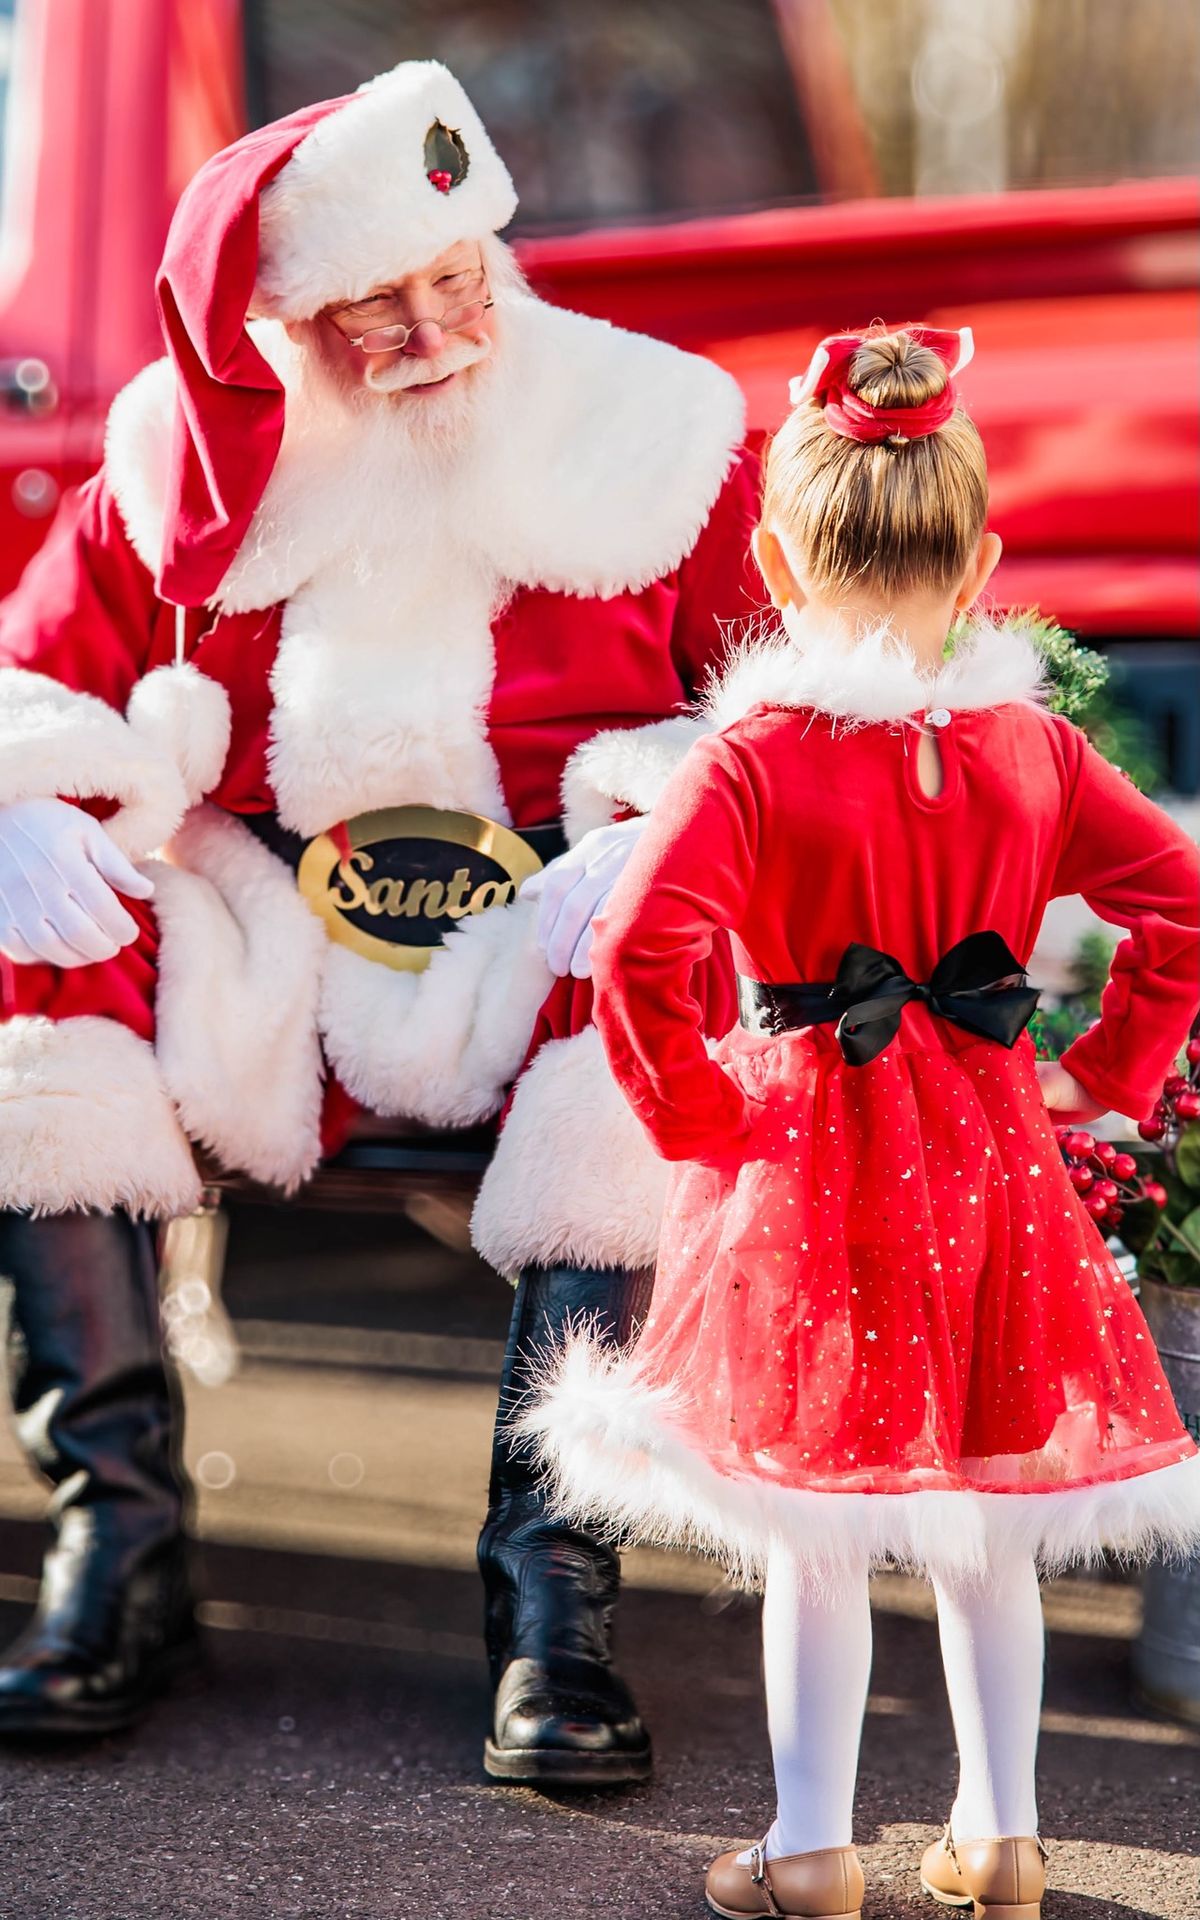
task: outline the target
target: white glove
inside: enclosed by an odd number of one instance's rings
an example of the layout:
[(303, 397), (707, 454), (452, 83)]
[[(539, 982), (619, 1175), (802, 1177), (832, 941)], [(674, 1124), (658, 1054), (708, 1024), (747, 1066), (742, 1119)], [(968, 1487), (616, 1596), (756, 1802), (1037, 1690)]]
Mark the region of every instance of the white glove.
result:
[(138, 924), (119, 901), (115, 889), (133, 898), (146, 899), (154, 894), (153, 884), (138, 872), (97, 821), (73, 804), (56, 799), (30, 799), (0, 807), (0, 951), (17, 964), (48, 964), (65, 969), (108, 960), (138, 936)]
[(644, 816), (590, 830), (574, 847), (558, 857), (524, 883), (519, 896), (538, 901), (537, 942), (551, 970), (559, 976), (589, 977), (591, 970), (592, 923), (601, 911), (646, 824)]

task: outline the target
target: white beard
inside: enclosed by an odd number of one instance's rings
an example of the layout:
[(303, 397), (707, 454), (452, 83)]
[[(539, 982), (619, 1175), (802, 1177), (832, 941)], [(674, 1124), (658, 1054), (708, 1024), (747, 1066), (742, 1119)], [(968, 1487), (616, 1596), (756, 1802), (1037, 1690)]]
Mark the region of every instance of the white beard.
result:
[[(504, 402), (503, 357), (489, 358), (442, 394), (413, 398), (345, 386), (317, 356), (288, 341), (282, 355), (274, 328), (270, 356), (287, 389), (286, 434), (272, 478), (219, 598), (231, 611), (285, 601), (281, 642), (272, 677), (271, 771), (282, 821), (308, 835), (356, 813), (390, 805), (421, 804), (465, 809), (508, 820), (497, 764), (486, 739), (486, 716), (495, 668), (490, 626), (508, 590), (481, 548), (467, 499), (479, 440)], [(429, 376), (448, 369), (438, 362), (412, 362)]]

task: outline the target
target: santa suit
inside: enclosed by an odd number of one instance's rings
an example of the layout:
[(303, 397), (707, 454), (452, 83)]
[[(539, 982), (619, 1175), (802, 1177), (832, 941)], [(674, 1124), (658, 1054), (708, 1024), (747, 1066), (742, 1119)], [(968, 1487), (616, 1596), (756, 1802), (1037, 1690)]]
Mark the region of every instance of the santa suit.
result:
[[(689, 723), (669, 718), (723, 651), (726, 626), (754, 610), (745, 556), (756, 508), (755, 465), (741, 449), (742, 401), (733, 381), (705, 361), (517, 293), (500, 303), (496, 399), (452, 493), (432, 519), (398, 485), (394, 438), (321, 399), (278, 321), (254, 322), (250, 335), (287, 395), (282, 447), (245, 534), (206, 605), (187, 611), (184, 636), (154, 580), (164, 546), (179, 373), (168, 358), (145, 370), (113, 405), (103, 470), (73, 501), (2, 615), (0, 645), (0, 802), (53, 793), (97, 806), (114, 840), (139, 861), (170, 845), (139, 940), (110, 962), (71, 970), (5, 967), (1, 1071), (21, 1087), (0, 1123), (9, 1204), (44, 1209), (115, 1206), (167, 1217), (194, 1206), (200, 1189), (189, 1142), (201, 1142), (223, 1166), (293, 1189), (340, 1140), (353, 1105), (442, 1127), (469, 1126), (497, 1112), (537, 1036), (477, 1210), (479, 1250), (502, 1269), (544, 1258), (634, 1264), (652, 1260), (662, 1177), (609, 1081), (590, 1024), (590, 987), (553, 980), (534, 942), (532, 904), (465, 917), (422, 973), (397, 972), (333, 942), (298, 894), (292, 870), (237, 819), (265, 813), (305, 841), (369, 809), (413, 805), (465, 811), (520, 828), (563, 818), (568, 841), (627, 806), (645, 808), (688, 737)], [(733, 1007), (724, 975), (715, 980), (714, 1023), (727, 1027)]]
[[(656, 1244), (664, 1172), (611, 1081), (591, 1019), (590, 982), (554, 979), (536, 942), (536, 904), (515, 889), (552, 849), (627, 811), (645, 811), (696, 730), (678, 711), (724, 650), (726, 628), (755, 610), (746, 557), (757, 498), (737, 385), (706, 361), (535, 300), (492, 239), (516, 205), (511, 182), (460, 87), (435, 63), (407, 63), (346, 101), (327, 102), (253, 134), (207, 163), (179, 203), (158, 284), (167, 357), (138, 376), (112, 406), (103, 470), (69, 505), (0, 621), (0, 804), (80, 802), (154, 882), (153, 905), (126, 900), (139, 934), (110, 961), (72, 968), (3, 964), (0, 1036), (0, 1265), (17, 1276), (30, 1392), (54, 1399), (51, 1473), (88, 1509), (92, 1551), (46, 1582), (73, 1610), (0, 1665), (0, 1727), (61, 1730), (65, 1681), (87, 1672), (89, 1724), (126, 1725), (191, 1638), (166, 1380), (154, 1352), (153, 1246), (136, 1218), (169, 1219), (200, 1200), (195, 1145), (224, 1167), (293, 1191), (344, 1138), (357, 1106), (436, 1128), (465, 1128), (507, 1110), (473, 1220), (478, 1250), (519, 1280), (501, 1384), (501, 1415), (521, 1392), (535, 1339), (582, 1313), (618, 1342), (629, 1336)], [(574, 1783), (644, 1777), (650, 1742), (608, 1652), (619, 1565), (609, 1546), (548, 1516), (541, 1487), (499, 1419), (481, 1556), (497, 1709), (484, 1763), (501, 1777)], [(387, 398), (337, 384), (320, 352), (323, 309), (427, 271), (462, 241), (476, 241), (495, 311), (490, 365), (469, 371), (464, 415), (453, 395)], [(121, 1299), (141, 1342), (122, 1345), (97, 1386), (87, 1305), (103, 1332)], [(735, 1017), (727, 953), (696, 982), (715, 1032)], [(90, 1442), (98, 1398), (124, 1409), (101, 1459)], [(152, 1564), (161, 1606), (149, 1611), (136, 1585)], [(155, 1643), (139, 1627), (145, 1618), (172, 1620)]]

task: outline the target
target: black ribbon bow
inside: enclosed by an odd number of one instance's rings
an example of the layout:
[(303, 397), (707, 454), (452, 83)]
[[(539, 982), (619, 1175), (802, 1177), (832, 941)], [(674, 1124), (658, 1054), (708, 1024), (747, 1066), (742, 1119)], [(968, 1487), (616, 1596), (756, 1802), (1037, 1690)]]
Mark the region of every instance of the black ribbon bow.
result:
[(1038, 1003), (1039, 991), (1027, 985), (1025, 971), (997, 932), (990, 930), (967, 936), (949, 949), (936, 965), (928, 982), (913, 981), (893, 956), (860, 942), (846, 947), (834, 983), (778, 986), (744, 980), (740, 983), (745, 1024), (758, 1024), (754, 1016), (765, 1013), (769, 1031), (836, 1022), (836, 1038), (848, 1065), (867, 1065), (897, 1036), (903, 1007), (913, 1001), (925, 1002), (934, 1013), (971, 1032), (1011, 1048), (1024, 1030)]

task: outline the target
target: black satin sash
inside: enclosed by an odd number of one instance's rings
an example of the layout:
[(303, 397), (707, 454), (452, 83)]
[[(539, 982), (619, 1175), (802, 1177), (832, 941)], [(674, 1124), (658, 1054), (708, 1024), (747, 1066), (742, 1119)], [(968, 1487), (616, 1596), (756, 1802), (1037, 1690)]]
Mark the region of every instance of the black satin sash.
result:
[(836, 1023), (836, 1037), (848, 1065), (868, 1064), (897, 1036), (903, 1006), (918, 1001), (927, 1004), (932, 1012), (968, 1031), (1012, 1048), (1038, 1004), (1039, 990), (1027, 986), (1025, 971), (997, 932), (989, 930), (964, 937), (939, 960), (928, 982), (914, 981), (891, 955), (859, 942), (848, 944), (833, 982), (773, 985), (738, 976), (740, 1020), (747, 1029), (776, 1033), (817, 1024)]

